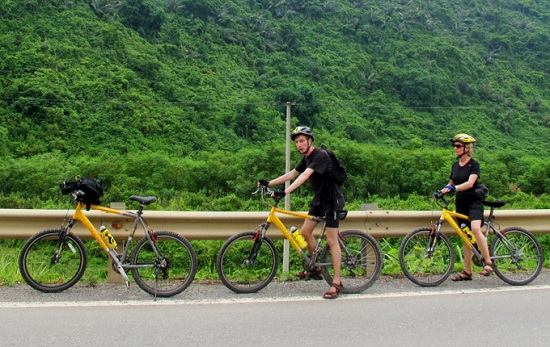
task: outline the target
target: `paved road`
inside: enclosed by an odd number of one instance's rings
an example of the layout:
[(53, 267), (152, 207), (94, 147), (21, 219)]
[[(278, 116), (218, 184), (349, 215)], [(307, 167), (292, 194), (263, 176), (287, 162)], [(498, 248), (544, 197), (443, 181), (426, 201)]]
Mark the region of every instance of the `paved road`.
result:
[[(328, 286), (322, 281), (272, 283), (259, 293), (243, 295), (233, 293), (219, 284), (193, 283), (184, 293), (172, 298), (163, 298), (156, 301), (133, 283), (129, 289), (121, 284), (102, 284), (92, 288), (82, 284), (58, 294), (46, 294), (38, 292), (25, 285), (13, 287), (0, 287), (0, 333), (2, 345), (95, 345), (103, 343), (146, 346), (156, 344), (167, 346), (193, 345), (230, 346), (344, 344), (348, 346), (388, 345), (415, 346), (456, 346), (463, 345), (508, 346), (516, 345), (547, 346), (550, 339), (550, 272), (545, 271), (531, 285), (520, 287), (507, 285), (494, 276), (487, 278), (476, 276), (472, 282), (455, 283), (448, 281), (435, 288), (421, 288), (402, 278), (382, 277), (373, 287), (361, 294), (343, 296), (335, 301), (323, 300), (321, 296)], [(331, 316), (336, 318), (331, 325), (326, 322)], [(309, 328), (302, 328), (301, 322), (308, 322)]]

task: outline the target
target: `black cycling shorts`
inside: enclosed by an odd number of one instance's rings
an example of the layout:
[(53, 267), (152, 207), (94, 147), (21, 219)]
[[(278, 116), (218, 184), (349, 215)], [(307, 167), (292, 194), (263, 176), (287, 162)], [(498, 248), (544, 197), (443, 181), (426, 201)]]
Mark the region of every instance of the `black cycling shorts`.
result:
[(463, 206), (459, 204), (456, 205), (456, 212), (467, 215), (469, 216), (469, 222), (477, 220), (483, 220), (484, 213), (484, 209), (483, 205), (481, 201), (475, 201), (470, 203)]
[(318, 216), (326, 216), (326, 226), (330, 228), (339, 228), (339, 213), (335, 211), (323, 212), (319, 208), (313, 207), (311, 207), (308, 213), (309, 215)]

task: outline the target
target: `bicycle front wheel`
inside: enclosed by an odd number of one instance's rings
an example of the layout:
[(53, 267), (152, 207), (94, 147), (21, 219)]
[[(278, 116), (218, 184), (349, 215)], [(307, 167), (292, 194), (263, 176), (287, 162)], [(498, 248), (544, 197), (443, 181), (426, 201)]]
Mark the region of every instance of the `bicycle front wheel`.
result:
[(245, 232), (233, 236), (226, 241), (222, 246), (217, 257), (217, 271), (220, 279), (225, 286), (236, 293), (252, 293), (257, 292), (267, 286), (273, 279), (276, 274), (279, 261), (278, 256), (278, 252), (272, 240), (266, 237), (262, 238), (256, 238), (257, 232)]
[(524, 285), (529, 283), (535, 279), (541, 271), (544, 259), (542, 249), (540, 244), (533, 234), (523, 228), (513, 227), (502, 230), (506, 238), (495, 237), (490, 246), (491, 256), (495, 265), (495, 272), (499, 278), (508, 283), (514, 285)]
[(196, 254), (193, 247), (189, 241), (182, 236), (170, 231), (160, 231), (153, 233), (155, 251), (149, 240), (145, 237), (138, 242), (132, 253), (131, 265), (138, 265), (144, 267), (132, 268), (131, 271), (135, 281), (139, 287), (149, 294), (161, 297), (168, 297), (173, 296), (182, 292), (190, 285), (194, 278), (197, 270), (197, 265)]
[(399, 262), (402, 270), (406, 277), (414, 283), (418, 285), (427, 287), (439, 285), (449, 277), (453, 269), (455, 257), (452, 245), (448, 237), (442, 233), (438, 234), (432, 250), (428, 250), (432, 241), (432, 232), (431, 228), (420, 228), (408, 234), (402, 241), (399, 251)]
[[(379, 246), (376, 240), (370, 235), (357, 230), (342, 231), (341, 248), (342, 255), (341, 270), (341, 275), (342, 291), (345, 293), (359, 293), (365, 290), (374, 284), (379, 277), (382, 267), (382, 254)], [(334, 273), (334, 267), (332, 265), (322, 267), (323, 276), (328, 283), (332, 284)], [(320, 259), (321, 263), (332, 262), (332, 257), (328, 243), (322, 251)]]
[(59, 292), (69, 288), (79, 281), (85, 271), (87, 263), (87, 253), (84, 245), (80, 239), (72, 233), (68, 233), (66, 241), (62, 242), (58, 236), (64, 231), (61, 229), (49, 229), (38, 233), (27, 240), (21, 250), (18, 263), (21, 274), (24, 280), (33, 288), (43, 292)]

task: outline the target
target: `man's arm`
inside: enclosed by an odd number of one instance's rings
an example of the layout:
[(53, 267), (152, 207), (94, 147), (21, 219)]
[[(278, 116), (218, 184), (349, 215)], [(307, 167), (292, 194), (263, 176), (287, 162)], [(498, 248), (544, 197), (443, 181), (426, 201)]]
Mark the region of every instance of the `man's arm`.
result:
[(285, 174), (274, 179), (270, 181), (269, 182), (268, 186), (272, 186), (280, 184), (292, 179), (294, 179), (297, 175), (298, 177), (299, 172), (294, 169)]
[(314, 170), (310, 168), (307, 168), (304, 172), (299, 175), (298, 177), (285, 191), (286, 194), (290, 194), (292, 192), (300, 186), (309, 179), (309, 178), (314, 172)]

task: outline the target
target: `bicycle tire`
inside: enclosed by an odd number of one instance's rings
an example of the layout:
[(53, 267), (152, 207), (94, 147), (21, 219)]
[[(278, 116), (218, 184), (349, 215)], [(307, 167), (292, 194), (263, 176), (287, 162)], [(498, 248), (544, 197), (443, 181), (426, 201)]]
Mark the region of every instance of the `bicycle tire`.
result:
[[(517, 227), (510, 227), (501, 231), (506, 235), (506, 241), (497, 236), (492, 239), (490, 250), (491, 256), (495, 265), (495, 272), (500, 279), (512, 285), (524, 285), (530, 283), (537, 277), (541, 270), (544, 262), (544, 257), (541, 245), (534, 235), (525, 229)], [(513, 247), (513, 250), (509, 248)]]
[[(87, 251), (82, 241), (75, 235), (69, 232), (67, 236), (67, 241), (60, 246), (59, 234), (64, 231), (61, 228), (44, 230), (34, 235), (26, 241), (21, 250), (18, 261), (20, 272), (23, 278), (32, 288), (47, 293), (60, 292), (71, 287), (79, 281), (85, 272), (87, 264)], [(55, 262), (53, 258), (58, 250), (62, 250)]]
[(418, 285), (425, 287), (430, 287), (439, 285), (447, 279), (453, 271), (455, 259), (454, 251), (451, 243), (449, 239), (446, 235), (440, 233), (434, 250), (431, 256), (427, 256), (427, 249), (432, 232), (432, 228), (419, 228), (406, 235), (400, 246), (399, 253), (399, 261), (402, 271), (409, 280)]
[[(132, 252), (131, 263), (135, 265), (153, 264), (156, 266), (148, 267), (132, 268), (131, 273), (137, 285), (146, 292), (152, 295), (160, 297), (170, 297), (178, 294), (185, 290), (193, 281), (197, 270), (197, 263), (196, 254), (192, 245), (187, 239), (180, 235), (169, 231), (160, 231), (152, 233), (155, 240), (155, 245), (162, 255), (162, 259), (159, 259), (153, 250), (147, 237), (142, 238), (136, 245)], [(167, 266), (158, 266), (165, 260)]]
[[(278, 252), (276, 247), (272, 240), (266, 237), (260, 241), (256, 241), (256, 232), (243, 232), (229, 238), (222, 246), (219, 251), (216, 263), (217, 271), (220, 279), (225, 286), (236, 293), (255, 293), (267, 286), (272, 281), (276, 274), (279, 262)], [(254, 262), (250, 263), (248, 259), (253, 249), (255, 242), (262, 242), (257, 251)]]
[[(382, 253), (377, 241), (370, 235), (358, 230), (349, 230), (341, 232), (346, 249), (342, 249), (341, 281), (343, 293), (360, 293), (372, 286), (379, 277), (382, 267)], [(322, 267), (323, 276), (329, 285), (333, 283), (334, 267), (331, 265)], [(332, 258), (329, 245), (326, 244), (321, 253), (320, 262), (324, 263), (328, 262), (332, 263)]]

